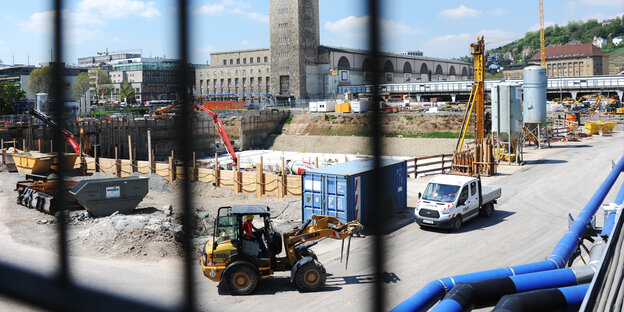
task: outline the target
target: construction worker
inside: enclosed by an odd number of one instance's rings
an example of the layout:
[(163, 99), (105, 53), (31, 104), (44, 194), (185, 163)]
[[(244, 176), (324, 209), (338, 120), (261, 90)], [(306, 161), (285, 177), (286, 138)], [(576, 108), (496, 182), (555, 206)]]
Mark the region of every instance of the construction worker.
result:
[(264, 258), (268, 257), (268, 253), (265, 245), (262, 239), (262, 234), (263, 228), (259, 229), (254, 226), (252, 220), (253, 222), (254, 216), (252, 215), (246, 215), (245, 217), (246, 221), (242, 225), (243, 234), (243, 238), (250, 240), (255, 240), (258, 244), (260, 248), (260, 252), (259, 257)]

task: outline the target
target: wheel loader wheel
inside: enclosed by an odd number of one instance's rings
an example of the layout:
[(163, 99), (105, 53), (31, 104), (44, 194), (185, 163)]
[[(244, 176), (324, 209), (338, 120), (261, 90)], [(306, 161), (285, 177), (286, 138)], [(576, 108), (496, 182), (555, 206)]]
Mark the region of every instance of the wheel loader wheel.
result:
[(314, 260), (304, 264), (297, 270), (295, 278), (295, 282), (298, 289), (303, 292), (309, 292), (318, 291), (324, 288), (326, 280), (326, 271), (322, 264), (316, 260)]
[(226, 284), (228, 289), (232, 294), (237, 295), (246, 295), (250, 294), (254, 291), (257, 286), (259, 279), (257, 272), (256, 272), (248, 266), (244, 265), (238, 265), (228, 270), (226, 278)]

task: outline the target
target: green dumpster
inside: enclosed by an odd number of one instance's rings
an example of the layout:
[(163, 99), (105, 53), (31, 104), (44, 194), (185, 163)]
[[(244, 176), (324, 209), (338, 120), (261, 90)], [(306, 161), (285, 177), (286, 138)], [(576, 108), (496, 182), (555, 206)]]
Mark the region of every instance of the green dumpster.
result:
[(123, 214), (129, 214), (134, 210), (147, 194), (149, 190), (148, 182), (150, 178), (144, 177), (131, 176), (123, 178), (115, 178), (84, 180), (80, 181), (76, 186), (69, 191), (86, 210), (95, 216), (108, 216), (116, 212)]

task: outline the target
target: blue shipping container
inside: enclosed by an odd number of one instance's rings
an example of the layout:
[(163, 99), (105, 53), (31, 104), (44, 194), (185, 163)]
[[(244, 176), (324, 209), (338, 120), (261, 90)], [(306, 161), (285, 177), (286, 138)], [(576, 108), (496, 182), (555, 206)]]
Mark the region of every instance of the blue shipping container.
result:
[[(302, 176), (303, 183), (302, 192), (302, 221), (309, 219), (312, 214), (334, 216), (344, 223), (357, 220), (365, 225), (371, 217), (373, 209), (387, 209), (386, 213), (397, 213), (406, 209), (407, 203), (407, 166), (405, 161), (382, 159), (380, 171), (377, 176), (373, 176), (374, 163), (372, 159), (348, 162), (326, 167), (305, 171)], [(371, 194), (377, 194), (381, 196), (382, 207), (373, 207)], [(374, 177), (381, 179), (381, 190), (372, 190)]]

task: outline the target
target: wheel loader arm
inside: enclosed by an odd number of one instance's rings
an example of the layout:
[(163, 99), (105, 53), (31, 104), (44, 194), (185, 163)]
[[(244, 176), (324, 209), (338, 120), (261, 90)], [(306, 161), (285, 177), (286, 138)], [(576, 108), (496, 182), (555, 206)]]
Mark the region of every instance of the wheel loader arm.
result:
[(294, 248), (304, 243), (308, 243), (328, 238), (338, 240), (343, 240), (362, 230), (363, 226), (357, 221), (352, 221), (345, 224), (341, 223), (335, 216), (311, 215), (311, 222), (306, 222), (306, 226), (301, 229), (295, 229), (283, 234), (284, 242), (289, 260), (293, 265), (299, 258)]

